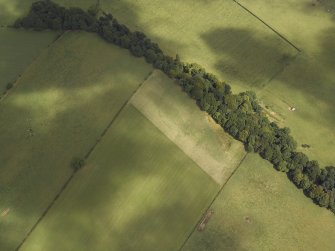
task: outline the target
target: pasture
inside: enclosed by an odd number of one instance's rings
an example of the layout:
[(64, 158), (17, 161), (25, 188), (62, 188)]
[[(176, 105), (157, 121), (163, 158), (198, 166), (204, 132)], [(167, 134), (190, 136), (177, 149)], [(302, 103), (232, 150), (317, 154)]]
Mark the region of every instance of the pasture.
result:
[(199, 63), (210, 72), (216, 73), (222, 79), (231, 84), (234, 92), (261, 87), (271, 77), (280, 71), (296, 55), (297, 51), (262, 23), (232, 1), (192, 1), (188, 0), (184, 1), (175, 0), (165, 1), (137, 0), (139, 1), (125, 0), (117, 1), (101, 0), (101, 6), (103, 10), (112, 12), (113, 16), (133, 30), (140, 30), (147, 34), (152, 40), (157, 42), (166, 53), (175, 56), (178, 52), (182, 61)]
[[(298, 143), (298, 149), (306, 154), (312, 159), (318, 160), (322, 167), (329, 165), (335, 165), (335, 135), (334, 131), (335, 115), (335, 102), (334, 98), (335, 92), (335, 77), (333, 73), (333, 69), (327, 68), (314, 58), (302, 54), (296, 59), (294, 63), (286, 68), (283, 72), (274, 79), (262, 90), (258, 94), (264, 104), (268, 105), (272, 111), (276, 113), (282, 121), (281, 123), (291, 129), (292, 134)], [(300, 146), (307, 143), (311, 148), (304, 148)], [(290, 111), (288, 107), (295, 107), (296, 111)]]
[[(70, 163), (74, 157), (83, 157), (99, 139), (101, 134), (119, 110), (153, 69), (141, 59), (136, 59), (125, 50), (121, 50), (105, 42), (94, 34), (72, 32), (66, 34), (56, 42), (26, 69), (25, 73), (19, 80), (14, 90), (1, 102), (0, 111), (0, 139), (1, 149), (0, 160), (1, 164), (0, 177), (0, 212), (5, 214), (0, 219), (0, 250), (14, 250), (19, 244), (54, 198), (62, 186), (72, 173)], [(132, 73), (128, 74), (130, 68)]]
[[(159, 43), (165, 52), (173, 56), (178, 53), (183, 61), (196, 62), (205, 67), (208, 71), (216, 73), (222, 79), (231, 84), (234, 92), (252, 90), (256, 92), (260, 100), (265, 106), (269, 107), (268, 111), (275, 117), (280, 125), (290, 127), (294, 138), (298, 141), (299, 146), (304, 143), (312, 146), (308, 149), (298, 148), (311, 158), (319, 161), (321, 165), (335, 164), (335, 159), (331, 153), (335, 150), (335, 137), (333, 131), (335, 107), (334, 99), (335, 89), (335, 78), (333, 72), (335, 64), (334, 36), (335, 22), (333, 11), (335, 7), (331, 1), (325, 0), (316, 6), (312, 6), (313, 1), (308, 0), (272, 1), (237, 1), (244, 5), (303, 51), (299, 52), (292, 46), (259, 20), (233, 1), (155, 1), (143, 0), (137, 1), (123, 0), (116, 2), (101, 0), (102, 9), (110, 10), (114, 16), (134, 30), (140, 30)], [(296, 106), (296, 112), (289, 111), (290, 106)]]
[(184, 247), (182, 251), (225, 250), (293, 250), (300, 250), (309, 251), (317, 250), (330, 251), (334, 249), (335, 241), (333, 237), (335, 230), (335, 222), (334, 215), (329, 211), (315, 205), (298, 190), (287, 178), (285, 174), (275, 171), (268, 162), (253, 153), (248, 155), (234, 175), (228, 182), (212, 206), (214, 213), (203, 232), (195, 231)]
[[(293, 135), (300, 145), (307, 144), (312, 147), (308, 149), (299, 148), (311, 158), (318, 160), (322, 166), (329, 165), (335, 165), (335, 158), (332, 154), (335, 150), (335, 136), (334, 131), (335, 115), (335, 77), (334, 73), (335, 61), (335, 51), (334, 47), (335, 37), (335, 2), (328, 0), (319, 1), (315, 0), (263, 1), (251, 1), (239, 0), (239, 2), (303, 50), (296, 59), (277, 75), (262, 89), (257, 90), (258, 96), (274, 112), (279, 116), (282, 124), (290, 128)], [(293, 113), (287, 109), (291, 106), (297, 110)], [(291, 20), (300, 20), (295, 23)]]
[(165, 251), (177, 250), (190, 232), (213, 197), (220, 187), (208, 176), (172, 142), (166, 137), (147, 119), (131, 105), (128, 105), (117, 118), (87, 161), (86, 165), (75, 177), (54, 206), (28, 239), (22, 248), (23, 251), (55, 250), (137, 250), (141, 251), (160, 250)]
[(0, 73), (1, 77), (0, 82), (0, 97), (3, 95), (9, 82), (13, 84), (22, 73), (27, 66), (32, 63), (32, 62), (41, 52), (44, 49), (54, 41), (59, 33), (53, 32), (36, 32), (21, 30), (17, 30), (5, 28), (0, 28)]
[(328, 49), (330, 46), (332, 41), (334, 41), (335, 18), (335, 2), (332, 0), (289, 0), (283, 1), (277, 0), (269, 1), (255, 0), (251, 1), (245, 0), (236, 0), (276, 30), (287, 38), (305, 52), (309, 53), (318, 54), (326, 44), (329, 44)]
[(142, 113), (173, 142), (219, 184), (222, 185), (230, 176), (238, 165), (245, 154), (243, 145), (239, 142), (235, 140), (226, 133), (223, 130), (207, 113), (200, 110), (193, 99), (192, 99), (173, 81), (160, 71), (155, 71), (143, 84), (139, 90), (133, 97), (130, 102)]
[[(127, 51), (106, 43), (96, 35), (78, 32), (68, 32), (52, 44), (58, 33), (13, 30), (2, 27), (0, 31), (0, 51), (4, 57), (0, 59), (0, 93), (9, 81), (17, 81), (13, 89), (0, 103), (1, 154), (0, 185), (0, 250), (15, 250), (59, 192), (62, 186), (73, 173), (69, 163), (75, 157), (83, 157), (93, 149), (84, 168), (77, 173), (48, 213), (29, 236), (20, 250), (168, 250), (178, 250), (202, 215), (222, 184), (234, 173), (211, 207), (213, 213), (203, 231), (195, 230), (182, 251), (214, 250), (334, 250), (335, 216), (323, 208), (317, 207), (281, 173), (274, 170), (268, 162), (253, 154), (248, 154), (240, 166), (245, 153), (241, 144), (230, 137), (205, 114), (195, 104), (176, 84), (159, 71), (155, 71), (142, 59), (135, 58)], [(238, 1), (299, 48), (300, 52), (234, 1), (198, 1), (100, 0), (101, 7), (133, 30), (141, 30), (159, 44), (164, 51), (173, 56), (178, 53), (182, 61), (198, 63), (231, 84), (234, 92), (254, 90), (269, 113), (282, 126), (289, 126), (302, 151), (322, 165), (334, 165), (335, 138), (334, 129), (335, 117), (334, 36), (335, 32), (334, 5), (331, 0), (245, 1)], [(0, 0), (0, 26), (7, 26), (28, 10), (32, 1)], [(96, 0), (54, 0), (62, 5), (86, 8), (96, 4)], [(300, 144), (309, 144), (310, 148), (301, 148)], [(289, 107), (297, 108), (293, 113)]]

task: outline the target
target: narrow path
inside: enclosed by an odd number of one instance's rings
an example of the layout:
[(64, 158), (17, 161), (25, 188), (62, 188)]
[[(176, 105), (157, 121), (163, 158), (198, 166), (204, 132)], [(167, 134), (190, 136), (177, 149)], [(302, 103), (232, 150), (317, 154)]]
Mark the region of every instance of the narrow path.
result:
[(289, 41), (286, 37), (281, 34), (276, 30), (273, 28), (263, 20), (247, 8), (241, 4), (236, 0), (231, 0), (234, 2), (250, 14), (256, 18), (270, 29), (275, 33), (282, 39), (290, 45), (299, 52), (303, 51), (302, 50), (296, 46), (293, 42)]
[(232, 173), (226, 181), (221, 187), (217, 193), (209, 204), (207, 208), (206, 208), (204, 212), (198, 221), (197, 221), (192, 230), (188, 236), (183, 243), (178, 251), (182, 251), (182, 250), (194, 232), (196, 231), (197, 227), (202, 219), (203, 219), (203, 215), (205, 215), (209, 210), (210, 209), (217, 198), (221, 193), (223, 190), (225, 186), (229, 181), (233, 175), (234, 175), (245, 159), (247, 157), (248, 153), (246, 153), (243, 158), (242, 158), (240, 162)]
[[(83, 158), (85, 162), (90, 156), (96, 147), (101, 141), (104, 136), (118, 117), (123, 110), (127, 105), (136, 92), (137, 92), (146, 80), (150, 77), (153, 72), (154, 71), (151, 71), (133, 92), (130, 96), (124, 103), (118, 111), (113, 117), (106, 127), (102, 132), (94, 144), (85, 155), (84, 158)], [(80, 168), (78, 171), (73, 171), (73, 172), (60, 189), (59, 191), (49, 205), (44, 211), (33, 226), (32, 227), (24, 238), (15, 250), (18, 251), (36, 228), (56, 202), (61, 195), (68, 186), (74, 177), (77, 172), (80, 172)]]

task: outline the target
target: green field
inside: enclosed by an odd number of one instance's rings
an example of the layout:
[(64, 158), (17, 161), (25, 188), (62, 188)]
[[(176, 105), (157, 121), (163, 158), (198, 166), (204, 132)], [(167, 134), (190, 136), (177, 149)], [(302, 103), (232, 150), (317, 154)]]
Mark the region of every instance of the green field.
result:
[(0, 28), (0, 76), (1, 74), (0, 83), (0, 97), (6, 89), (6, 85), (10, 82), (12, 83), (16, 81), (19, 76), (30, 63), (38, 56), (40, 52), (44, 49), (56, 39), (57, 33), (55, 32), (36, 32), (21, 30), (17, 30), (4, 28)]
[(131, 103), (140, 111), (158, 128), (181, 149), (208, 174), (219, 184), (223, 184), (230, 176), (238, 165), (245, 154), (243, 144), (235, 140), (223, 131), (221, 127), (214, 122), (208, 114), (200, 110), (193, 99), (190, 99), (187, 94), (182, 91), (180, 87), (163, 73), (159, 71), (155, 71), (144, 83), (131, 100)]
[(202, 170), (131, 105), (125, 108), (87, 161), (87, 164), (76, 176), (62, 195), (59, 200), (25, 243), (22, 250), (44, 251), (61, 250), (136, 250), (140, 251), (161, 250), (169, 251), (178, 249), (198, 220), (204, 210), (219, 188)]
[[(141, 59), (136, 59), (125, 50), (121, 50), (105, 42), (93, 34), (72, 32), (65, 35), (40, 56), (25, 72), (18, 82), (16, 88), (1, 102), (0, 109), (0, 142), (2, 150), (0, 156), (1, 167), (0, 172), (0, 213), (5, 215), (0, 218), (0, 250), (11, 250), (15, 249), (53, 199), (72, 172), (70, 164), (73, 157), (83, 157), (96, 142), (100, 135), (110, 122), (123, 104), (128, 100), (134, 91), (153, 69)], [(131, 67), (132, 73), (126, 74)]]
[[(134, 30), (144, 31), (149, 37), (158, 42), (166, 53), (173, 55), (178, 53), (183, 61), (198, 63), (230, 83), (235, 91), (255, 90), (264, 106), (270, 107), (269, 111), (281, 126), (286, 126), (292, 128), (292, 134), (300, 144), (311, 144), (311, 149), (298, 149), (307, 153), (310, 158), (318, 160), (322, 165), (335, 164), (334, 155), (328, 154), (335, 151), (335, 138), (333, 130), (335, 107), (334, 95), (335, 91), (335, 76), (333, 72), (335, 65), (335, 51), (333, 45), (335, 41), (335, 24), (334, 13), (325, 11), (329, 9), (334, 10), (334, 4), (327, 0), (323, 1), (320, 5), (313, 7), (310, 0), (268, 1), (239, 1), (252, 11), (276, 30), (302, 50), (300, 53), (259, 20), (233, 1), (160, 1), (142, 0), (138, 1), (122, 0), (117, 2), (102, 0), (101, 5), (103, 9), (110, 10), (114, 16)], [(293, 113), (288, 110), (289, 106), (294, 106), (298, 109)]]
[(316, 0), (285, 0), (287, 1), (275, 0), (270, 1), (256, 0), (251, 1), (247, 0), (236, 0), (283, 35), (305, 52), (317, 54), (322, 50), (325, 45), (328, 49), (332, 47), (331, 41), (334, 41), (335, 17), (335, 2), (332, 0), (324, 0), (320, 1)]
[(334, 215), (329, 211), (315, 205), (307, 198), (287, 178), (285, 174), (276, 172), (268, 162), (253, 154), (249, 154), (234, 175), (229, 181), (213, 205), (214, 214), (203, 232), (194, 232), (182, 251), (191, 251), (246, 250), (250, 251), (255, 250), (290, 250), (294, 251), (298, 250), (311, 251), (317, 250), (328, 251), (334, 250), (335, 241), (334, 237), (335, 229), (335, 222)]
[[(0, 99), (8, 82), (16, 81), (14, 86), (0, 102), (0, 143), (0, 251), (14, 250), (24, 241), (21, 251), (57, 250), (174, 251), (183, 247), (181, 251), (262, 250), (311, 250), (334, 251), (335, 218), (331, 212), (317, 206), (290, 182), (284, 173), (276, 172), (268, 162), (253, 154), (246, 154), (242, 144), (228, 135), (180, 89), (176, 83), (141, 59), (133, 57), (128, 51), (104, 42), (98, 35), (84, 32), (66, 32), (56, 40), (58, 32), (37, 32), (5, 28), (27, 12), (33, 0), (0, 0)], [(198, 63), (232, 85), (234, 92), (254, 90), (269, 117), (280, 125), (289, 127), (298, 144), (298, 150), (319, 161), (321, 167), (335, 164), (335, 98), (335, 46), (335, 5), (333, 0), (271, 0), (201, 1), (99, 0), (53, 0), (67, 7), (77, 6), (85, 9), (96, 4), (133, 30), (141, 30), (171, 56), (180, 55), (182, 61)], [(214, 213), (204, 231), (193, 230), (210, 204)], [(74, 175), (70, 165), (73, 158), (86, 156), (90, 151), (85, 167)], [(28, 233), (50, 205), (50, 209), (26, 240)], [(70, 177), (74, 177), (64, 191), (60, 194), (62, 187)], [(225, 185), (212, 205), (212, 200), (224, 183)], [(310, 148), (302, 148), (300, 144), (309, 144)], [(57, 194), (58, 200), (51, 204)]]
[[(310, 149), (299, 149), (307, 154), (310, 158), (318, 160), (323, 165), (334, 165), (335, 138), (334, 130), (335, 116), (335, 102), (334, 98), (335, 90), (335, 77), (334, 73), (335, 61), (335, 52), (334, 48), (335, 38), (335, 2), (327, 0), (322, 1), (298, 0), (281, 1), (277, 0), (264, 2), (258, 0), (252, 1), (238, 0), (242, 4), (303, 50), (297, 58), (283, 72), (279, 74), (262, 89), (257, 90), (258, 96), (278, 116), (280, 124), (287, 126), (292, 129), (292, 134), (299, 144), (310, 144)], [(291, 106), (296, 107), (296, 111), (292, 113), (287, 109)], [(292, 20), (300, 20), (293, 23)]]
[[(32, 3), (37, 2), (37, 0), (0, 0), (0, 27), (3, 26), (12, 25), (15, 21), (17, 18), (25, 16), (28, 12)], [(70, 7), (80, 7), (84, 9), (87, 9), (92, 6), (96, 5), (97, 1), (98, 0), (53, 0), (53, 2), (55, 2), (63, 6)]]
[(165, 1), (137, 0), (139, 1), (125, 0), (117, 1), (101, 0), (102, 9), (111, 11), (114, 17), (134, 30), (139, 30), (144, 32), (153, 40), (157, 42), (166, 53), (174, 56), (177, 52), (183, 61), (199, 63), (209, 71), (217, 74), (222, 79), (232, 84), (234, 92), (262, 86), (268, 79), (283, 68), (297, 52), (294, 48), (280, 38), (263, 24), (232, 1), (221, 1), (217, 0), (211, 1), (181, 1), (177, 0)]
[[(266, 105), (270, 106), (272, 111), (276, 113), (282, 121), (280, 123), (290, 128), (294, 137), (297, 141), (299, 146), (298, 150), (305, 153), (312, 159), (318, 160), (322, 167), (329, 165), (335, 165), (335, 135), (334, 131), (335, 115), (335, 101), (334, 97), (335, 91), (335, 76), (332, 69), (326, 68), (320, 65), (319, 61), (305, 55), (300, 55), (293, 64), (286, 68), (284, 72), (271, 81), (268, 86), (259, 92), (259, 96)], [(308, 149), (302, 148), (300, 144), (307, 144), (312, 147)], [(292, 112), (288, 109), (290, 105), (296, 107), (296, 111)]]

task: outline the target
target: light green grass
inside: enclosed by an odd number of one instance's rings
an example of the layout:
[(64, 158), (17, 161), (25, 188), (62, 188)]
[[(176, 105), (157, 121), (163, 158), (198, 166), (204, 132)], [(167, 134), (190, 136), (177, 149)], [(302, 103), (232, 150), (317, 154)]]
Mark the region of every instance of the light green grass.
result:
[(168, 251), (177, 250), (190, 232), (204, 210), (219, 188), (202, 170), (131, 105), (125, 108), (98, 145), (87, 162), (87, 166), (80, 170), (58, 201), (28, 239), (21, 250), (38, 250), (79, 250), (148, 251), (153, 250)]
[[(28, 12), (32, 3), (39, 1), (37, 0), (0, 0), (0, 26), (4, 26), (11, 25), (14, 23), (17, 18), (25, 16)], [(95, 5), (97, 2), (97, 0), (51, 0), (54, 2), (66, 7), (80, 7), (84, 9), (88, 9), (91, 6)]]
[(4, 28), (0, 28), (0, 77), (0, 97), (6, 89), (6, 85), (10, 82), (13, 83), (30, 63), (39, 55), (39, 53), (56, 39), (57, 33), (55, 32), (36, 32), (21, 30), (17, 30)]
[(298, 250), (311, 251), (317, 250), (330, 251), (334, 250), (335, 241), (334, 237), (335, 229), (335, 218), (331, 212), (315, 205), (299, 190), (288, 180), (285, 174), (276, 172), (267, 161), (254, 154), (249, 154), (235, 174), (229, 181), (213, 205), (214, 214), (206, 228), (203, 232), (195, 231), (182, 251), (239, 250), (258, 251), (263, 250), (294, 251)]
[[(305, 152), (311, 159), (317, 159), (322, 166), (331, 165), (335, 165), (335, 134), (334, 130), (335, 118), (335, 76), (332, 69), (326, 68), (313, 58), (301, 55), (293, 64), (286, 68), (284, 72), (271, 81), (268, 86), (258, 93), (264, 103), (270, 106), (272, 110), (277, 113), (282, 120), (282, 124), (290, 128), (294, 137), (297, 141), (299, 146), (297, 150)], [(308, 149), (302, 148), (300, 144), (307, 144), (312, 147)], [(291, 106), (296, 107), (296, 111), (293, 112), (288, 109)]]
[[(243, 5), (295, 44), (300, 48), (309, 53), (317, 53), (321, 50), (323, 50), (322, 42), (324, 38), (334, 36), (335, 22), (335, 2), (332, 0), (324, 0), (320, 1), (314, 0), (285, 0), (287, 1), (275, 0), (270, 1), (256, 0), (251, 1), (247, 0), (236, 0)], [(315, 6), (312, 5), (314, 2)]]
[[(328, 0), (319, 1), (309, 0), (291, 0), (285, 1), (275, 0), (266, 2), (259, 0), (252, 1), (237, 0), (242, 4), (303, 50), (297, 58), (285, 70), (266, 85), (264, 89), (256, 89), (259, 96), (264, 103), (282, 119), (281, 124), (291, 128), (292, 134), (299, 144), (311, 144), (311, 149), (299, 149), (307, 154), (310, 158), (318, 160), (322, 166), (329, 165), (335, 165), (335, 136), (334, 131), (335, 115), (335, 77), (334, 73), (335, 63), (335, 2)], [(296, 107), (296, 111), (291, 113), (288, 109), (290, 105)]]
[[(13, 250), (20, 242), (52, 200), (71, 173), (70, 163), (73, 157), (81, 157), (86, 154), (123, 104), (146, 77), (152, 69), (144, 60), (135, 58), (128, 52), (106, 43), (94, 34), (82, 33), (68, 33), (40, 56), (25, 72), (10, 95), (3, 99), (0, 106), (0, 141), (1, 146), (0, 161), (1, 165), (0, 174), (0, 213), (9, 208), (9, 213), (5, 216), (0, 218), (0, 250)], [(34, 133), (30, 135), (29, 129)]]
[(159, 44), (166, 53), (174, 56), (177, 52), (183, 61), (190, 62), (197, 62), (203, 66), (210, 72), (218, 74), (220, 78), (231, 83), (235, 92), (260, 86), (273, 75), (282, 69), (289, 58), (296, 54), (296, 50), (270, 30), (262, 23), (256, 19), (232, 1), (193, 1), (189, 0), (183, 1), (178, 0), (162, 1), (138, 0), (139, 1), (125, 0), (117, 1), (101, 0), (102, 9), (111, 12), (120, 22), (125, 24), (134, 30), (144, 31), (148, 36)]
[[(133, 29), (142, 30), (151, 38), (159, 43), (163, 50), (172, 55), (179, 53), (183, 61), (196, 62), (202, 65), (209, 71), (217, 73), (221, 78), (229, 81), (235, 91), (255, 90), (259, 97), (260, 101), (269, 106), (280, 118), (280, 125), (290, 127), (299, 144), (311, 144), (311, 148), (305, 151), (312, 159), (316, 159), (323, 165), (335, 164), (334, 156), (330, 153), (335, 151), (335, 137), (333, 131), (335, 119), (335, 105), (333, 96), (335, 95), (335, 78), (333, 72), (335, 65), (335, 51), (333, 45), (335, 41), (335, 20), (331, 12), (324, 11), (335, 6), (329, 1), (322, 1), (322, 4), (313, 8), (310, 0), (268, 1), (240, 1), (262, 19), (302, 49), (303, 53), (294, 60), (292, 58), (297, 52), (286, 42), (248, 12), (232, 1), (157, 1), (141, 0), (136, 2), (128, 0), (114, 1), (102, 0), (102, 8), (111, 11), (119, 21), (126, 24)], [(293, 113), (288, 111), (289, 105), (296, 106), (297, 110)], [(289, 63), (288, 69), (280, 74)]]
[(207, 173), (219, 184), (223, 184), (230, 176), (240, 162), (245, 154), (244, 148), (242, 144), (231, 137), (204, 112), (199, 109), (194, 100), (189, 97), (177, 84), (160, 71), (155, 71), (143, 84), (139, 90), (130, 101), (139, 110), (157, 127), (171, 140), (177, 145)]

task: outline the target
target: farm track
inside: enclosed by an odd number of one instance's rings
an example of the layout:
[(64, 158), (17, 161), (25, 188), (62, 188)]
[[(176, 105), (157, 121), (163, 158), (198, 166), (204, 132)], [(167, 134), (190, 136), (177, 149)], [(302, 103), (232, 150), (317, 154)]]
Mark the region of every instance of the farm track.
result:
[(224, 184), (221, 187), (207, 207), (204, 211), (204, 212), (196, 223), (193, 227), (192, 230), (181, 246), (178, 250), (178, 251), (182, 251), (182, 250), (186, 244), (189, 239), (197, 229), (197, 228), (199, 224), (203, 219), (203, 216), (209, 211), (213, 204), (216, 200), (219, 195), (220, 195), (224, 188), (231, 178), (239, 168), (245, 159), (247, 157), (248, 153), (246, 153), (237, 166), (230, 176), (228, 178)]
[(285, 36), (281, 34), (276, 30), (268, 24), (266, 22), (251, 11), (236, 0), (231, 0), (234, 2), (238, 5), (243, 9), (253, 16), (261, 22), (270, 29), (277, 35), (286, 42), (290, 45), (296, 50), (300, 53), (302, 50), (296, 46), (293, 42), (289, 41)]
[[(59, 191), (49, 205), (42, 214), (36, 222), (32, 227), (24, 238), (15, 250), (16, 251), (18, 251), (36, 228), (39, 224), (44, 218), (68, 186), (75, 176), (76, 172), (78, 171), (74, 171), (66, 181), (60, 189)], [(96, 142), (89, 150), (84, 157), (84, 161), (86, 161), (90, 156), (96, 147), (101, 141), (102, 139), (113, 124), (123, 110), (128, 104), (131, 99), (140, 88), (145, 81), (150, 77), (153, 72), (154, 71), (151, 71), (133, 92), (129, 98), (124, 103), (118, 111), (113, 117), (109, 124), (106, 127), (98, 138)]]

